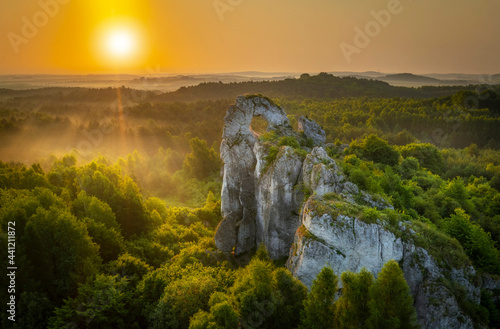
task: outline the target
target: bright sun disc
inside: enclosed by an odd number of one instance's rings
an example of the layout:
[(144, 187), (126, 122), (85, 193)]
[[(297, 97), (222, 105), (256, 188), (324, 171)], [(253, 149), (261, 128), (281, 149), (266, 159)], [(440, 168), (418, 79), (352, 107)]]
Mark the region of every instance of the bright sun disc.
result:
[(134, 47), (136, 43), (133, 35), (129, 31), (121, 30), (111, 31), (108, 37), (107, 49), (111, 55), (119, 57), (123, 57), (131, 55), (134, 51)]
[(103, 22), (96, 31), (96, 41), (95, 45), (96, 53), (96, 57), (101, 64), (107, 67), (122, 68), (126, 68), (141, 65), (141, 61), (145, 59), (145, 34), (139, 24), (135, 21), (128, 19), (115, 19), (117, 18)]

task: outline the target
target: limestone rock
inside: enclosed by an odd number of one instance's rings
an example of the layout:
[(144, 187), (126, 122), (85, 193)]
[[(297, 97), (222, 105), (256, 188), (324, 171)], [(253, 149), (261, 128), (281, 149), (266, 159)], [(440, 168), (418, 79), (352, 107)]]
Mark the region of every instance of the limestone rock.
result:
[(310, 191), (315, 191), (318, 195), (322, 195), (333, 192), (340, 193), (343, 189), (343, 185), (342, 185), (344, 178), (339, 172), (337, 165), (334, 160), (329, 157), (324, 149), (320, 147), (315, 147), (310, 154), (308, 154), (304, 162), (302, 172), (304, 184)]
[(326, 139), (326, 135), (323, 129), (315, 122), (303, 116), (301, 116), (298, 121), (298, 126), (299, 132), (303, 132), (306, 137), (312, 139), (314, 145), (319, 146), (324, 146)]
[(323, 212), (316, 210), (324, 206), (316, 195), (307, 201), (302, 211), (302, 225), (297, 232), (290, 253), (287, 266), (294, 276), (298, 277), (306, 286), (310, 287), (314, 279), (324, 266), (329, 266), (339, 275), (344, 271), (358, 272), (364, 267), (376, 277), (386, 262), (393, 259), (399, 262), (414, 298), (419, 322), (423, 328), (474, 328), (473, 320), (460, 309), (460, 302), (444, 283), (450, 280), (462, 286), (468, 299), (476, 304), (480, 303), (480, 288), (469, 279), (475, 275), (473, 267), (445, 270), (439, 267), (427, 251), (408, 242), (404, 242), (385, 227), (381, 220), (374, 223), (366, 223), (355, 217), (344, 214), (340, 211)]
[(294, 185), (297, 181), (303, 162), (292, 156), (291, 150), (282, 150), (274, 166), (261, 177), (267, 151), (254, 133), (249, 129), (254, 116), (262, 116), (268, 123), (268, 131), (273, 130), (280, 136), (296, 136), (283, 109), (265, 98), (256, 96), (239, 96), (235, 105), (230, 107), (224, 120), (223, 140), (221, 144), (221, 157), (224, 163), (221, 199), (221, 209), (223, 218), (216, 232), (215, 242), (220, 251), (229, 252), (234, 251), (236, 255), (252, 250), (262, 241), (265, 242), (271, 254), (276, 258), (286, 256), (295, 231), (298, 226), (298, 214), (300, 203), (295, 196), (300, 192), (294, 192)]
[(302, 160), (291, 147), (286, 146), (282, 148), (276, 159), (270, 167), (259, 177), (259, 172), (256, 168), (256, 177), (260, 178), (256, 193), (257, 202), (256, 241), (258, 246), (262, 241), (266, 246), (270, 257), (274, 259), (282, 258), (287, 256), (296, 231), (300, 224), (298, 213), (303, 197), (301, 192), (295, 188), (300, 178), (302, 166)]
[(497, 303), (500, 302), (500, 280), (496, 279), (489, 275), (483, 273), (482, 278), (482, 288), (486, 290), (489, 290), (492, 294), (493, 301)]
[(311, 197), (304, 206), (302, 213), (302, 228), (297, 232), (287, 265), (291, 272), (301, 280), (306, 286), (310, 287), (314, 278), (324, 266), (329, 265), (338, 275), (346, 271), (359, 272), (363, 266), (376, 275), (387, 261), (393, 259), (400, 260), (403, 256), (403, 243), (390, 232), (375, 224), (367, 224), (355, 218), (340, 214), (333, 219), (332, 213), (319, 214), (314, 210), (317, 205), (315, 197)]

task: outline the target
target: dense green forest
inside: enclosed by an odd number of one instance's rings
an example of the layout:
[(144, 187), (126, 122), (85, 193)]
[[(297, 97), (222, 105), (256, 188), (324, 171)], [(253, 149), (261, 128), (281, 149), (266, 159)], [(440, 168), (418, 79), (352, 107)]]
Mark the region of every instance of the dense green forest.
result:
[[(220, 219), (221, 164), (218, 153), (225, 111), (239, 93), (260, 92), (269, 96), (288, 113), (293, 126), (303, 114), (321, 124), (327, 133), (327, 150), (350, 180), (366, 191), (390, 201), (396, 210), (385, 213), (373, 208), (359, 215), (367, 221), (386, 216), (396, 226), (400, 220), (409, 221), (419, 234), (419, 244), (427, 247), (435, 258), (444, 264), (459, 266), (473, 264), (480, 274), (500, 275), (500, 136), (498, 132), (500, 112), (499, 86), (401, 88), (376, 81), (320, 75), (275, 82), (250, 82), (230, 84), (204, 84), (164, 94), (123, 89), (54, 88), (25, 91), (0, 90), (0, 240), (7, 246), (9, 222), (15, 222), (17, 275), (17, 328), (236, 328), (240, 325), (255, 328), (411, 328), (415, 324), (413, 304), (398, 263), (388, 262), (375, 280), (370, 273), (336, 273), (325, 267), (309, 291), (284, 268), (282, 262), (269, 260), (264, 247), (238, 259), (217, 251), (213, 236)], [(478, 322), (493, 328), (500, 326), (500, 312), (492, 297), (483, 292), (482, 305), (473, 305), (463, 298), (461, 308)], [(397, 287), (400, 294), (386, 301), (388, 287)], [(1, 248), (2, 267), (6, 268), (8, 257), (7, 249)], [(2, 328), (12, 326), (3, 312)], [(262, 123), (254, 122), (254, 131), (262, 130)], [(459, 296), (462, 290), (452, 285), (451, 289)], [(5, 300), (7, 291), (1, 290), (0, 299)], [(9, 286), (5, 275), (0, 284)], [(443, 256), (443, 250), (455, 250)]]
[[(221, 218), (220, 203), (210, 190), (214, 184), (211, 177), (218, 168), (218, 159), (213, 156), (215, 152), (197, 139), (192, 139), (192, 151), (185, 157), (182, 170), (176, 173), (197, 192), (209, 191), (202, 207), (191, 209), (183, 207), (167, 207), (165, 202), (155, 197), (144, 198), (137, 183), (126, 172), (133, 174), (132, 156), (113, 165), (102, 156), (85, 165), (77, 165), (76, 157), (68, 155), (54, 162), (50, 171), (45, 173), (37, 163), (28, 168), (22, 165), (1, 163), (0, 218), (2, 243), (7, 243), (8, 222), (15, 222), (17, 248), (15, 260), (20, 269), (16, 287), (20, 293), (17, 302), (18, 315), (14, 328), (236, 328), (240, 322), (244, 327), (292, 328), (301, 323), (302, 328), (330, 328), (332, 324), (369, 324), (374, 328), (386, 328), (387, 323), (415, 323), (415, 313), (407, 284), (397, 263), (388, 263), (376, 281), (369, 272), (342, 274), (342, 298), (333, 303), (338, 280), (331, 269), (325, 268), (313, 285), (311, 292), (276, 261), (272, 263), (262, 245), (248, 265), (216, 250), (213, 239), (214, 229)], [(396, 285), (399, 296), (382, 302), (389, 286)], [(368, 297), (349, 307), (349, 300), (361, 292)], [(2, 248), (2, 265), (6, 267), (9, 260), (7, 250)], [(2, 318), (3, 328), (11, 325), (4, 313)], [(365, 314), (362, 319), (353, 318), (351, 311)], [(349, 283), (358, 281), (362, 282), (361, 286)], [(4, 276), (1, 281), (9, 285)], [(2, 300), (7, 290), (2, 290)]]

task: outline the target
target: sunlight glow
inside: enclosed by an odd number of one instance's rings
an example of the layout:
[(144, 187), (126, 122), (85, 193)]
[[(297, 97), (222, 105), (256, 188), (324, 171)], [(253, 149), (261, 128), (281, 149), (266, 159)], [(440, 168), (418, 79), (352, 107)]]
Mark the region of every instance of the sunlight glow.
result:
[(114, 18), (104, 22), (96, 29), (95, 46), (96, 59), (104, 66), (110, 68), (128, 68), (142, 65), (147, 54), (146, 37), (140, 24), (133, 20), (125, 18)]
[(127, 31), (121, 30), (111, 31), (111, 32), (107, 38), (108, 40), (107, 45), (109, 53), (114, 56), (120, 57), (124, 57), (128, 56), (133, 52), (136, 45), (136, 41), (132, 35)]

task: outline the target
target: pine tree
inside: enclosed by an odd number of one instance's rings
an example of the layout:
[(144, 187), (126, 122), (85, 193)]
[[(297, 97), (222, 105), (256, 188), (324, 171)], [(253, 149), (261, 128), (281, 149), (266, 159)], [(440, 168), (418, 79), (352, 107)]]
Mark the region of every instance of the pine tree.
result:
[(395, 329), (399, 328), (403, 329), (413, 328), (417, 328), (416, 321), (416, 313), (413, 304), (413, 299), (410, 292), (402, 271), (396, 261), (392, 260), (385, 264), (381, 271), (377, 280), (372, 286), (370, 290), (370, 302), (369, 300), (370, 316), (368, 322), (371, 328), (390, 329)]
[(313, 282), (310, 292), (304, 302), (304, 309), (301, 316), (301, 329), (323, 329), (332, 328), (335, 320), (335, 295), (338, 285), (338, 279), (331, 268), (327, 267), (324, 267)]
[(337, 302), (337, 307), (336, 311), (339, 328), (351, 328), (355, 329), (360, 328), (366, 328), (366, 323), (369, 316), (369, 291), (373, 283), (373, 274), (364, 268), (358, 273), (346, 272), (342, 273), (341, 278), (343, 287), (342, 290), (342, 295)]

